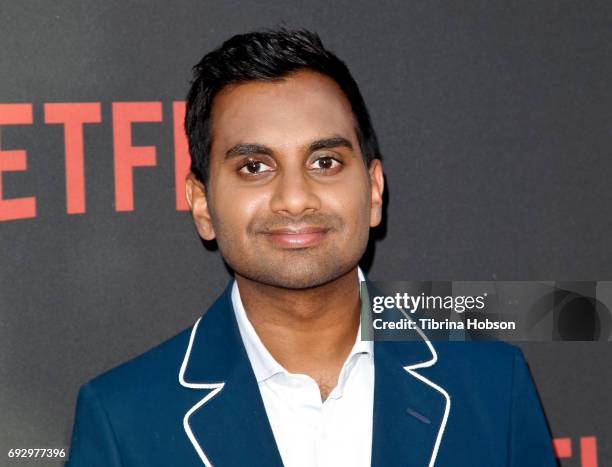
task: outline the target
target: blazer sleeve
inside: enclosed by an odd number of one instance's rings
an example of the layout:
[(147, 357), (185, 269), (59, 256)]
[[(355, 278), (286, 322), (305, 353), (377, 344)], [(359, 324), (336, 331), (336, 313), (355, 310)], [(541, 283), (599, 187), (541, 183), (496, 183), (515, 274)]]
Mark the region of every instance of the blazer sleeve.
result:
[(68, 461), (65, 467), (121, 467), (121, 462), (115, 435), (105, 410), (93, 387), (89, 382), (80, 388), (77, 400), (72, 438)]
[(516, 348), (514, 358), (511, 413), (510, 418), (511, 422), (509, 439), (510, 467), (558, 467), (553, 451), (552, 440), (540, 401), (526, 362), (521, 350)]

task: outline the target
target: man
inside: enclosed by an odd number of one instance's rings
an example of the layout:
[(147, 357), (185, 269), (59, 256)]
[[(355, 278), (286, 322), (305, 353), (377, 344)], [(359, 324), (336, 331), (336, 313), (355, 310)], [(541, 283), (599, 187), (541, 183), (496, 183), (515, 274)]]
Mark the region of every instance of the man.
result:
[(192, 163), (185, 192), (200, 237), (214, 241), (235, 276), (219, 298), (195, 325), (141, 356), (102, 375), (80, 388), (69, 466), (381, 466), (554, 466), (550, 437), (525, 361), (517, 347), (499, 343), (432, 343), (421, 333), (411, 342), (369, 342), (360, 340), (360, 308), (367, 305), (365, 278), (358, 265), (368, 242), (369, 229), (381, 223), (384, 182), (377, 140), (359, 89), (343, 62), (324, 48), (315, 33), (281, 30), (235, 36), (204, 57), (197, 67), (187, 103), (186, 126)]

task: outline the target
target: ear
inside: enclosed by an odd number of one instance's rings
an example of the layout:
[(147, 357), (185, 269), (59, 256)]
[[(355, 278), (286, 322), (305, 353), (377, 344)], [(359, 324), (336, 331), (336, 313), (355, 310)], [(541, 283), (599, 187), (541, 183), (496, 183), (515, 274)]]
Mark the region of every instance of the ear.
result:
[(186, 178), (186, 198), (193, 217), (196, 228), (200, 236), (205, 240), (214, 240), (215, 234), (212, 222), (205, 190), (204, 184), (198, 180), (191, 171)]
[(371, 193), (370, 227), (375, 227), (379, 225), (382, 219), (383, 198), (384, 184), (384, 177), (381, 160), (375, 159), (370, 162), (368, 172), (369, 172), (371, 191)]

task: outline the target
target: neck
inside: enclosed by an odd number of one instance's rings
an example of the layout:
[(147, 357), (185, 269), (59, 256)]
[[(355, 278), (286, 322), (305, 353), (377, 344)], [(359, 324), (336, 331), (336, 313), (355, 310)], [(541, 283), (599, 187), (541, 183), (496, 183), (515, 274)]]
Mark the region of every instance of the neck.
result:
[(258, 283), (236, 273), (235, 277), (238, 284), (241, 299), (249, 319), (262, 342), (274, 358), (289, 372), (307, 374), (318, 381), (323, 378), (334, 382), (354, 343), (359, 323), (360, 300), (357, 267), (331, 282), (317, 287), (306, 289), (285, 289)]

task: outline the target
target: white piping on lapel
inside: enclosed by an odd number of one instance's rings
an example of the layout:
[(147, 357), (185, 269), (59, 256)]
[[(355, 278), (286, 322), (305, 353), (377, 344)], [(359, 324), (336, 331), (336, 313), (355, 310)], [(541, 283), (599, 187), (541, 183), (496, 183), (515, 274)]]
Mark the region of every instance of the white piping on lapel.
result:
[[(443, 395), (445, 399), (445, 409), (443, 417), (434, 446), (428, 467), (432, 467), (434, 466), (443, 435), (449, 416), (451, 404), (451, 400), (450, 396), (446, 390), (440, 386), (416, 372), (415, 369), (431, 367), (437, 362), (438, 358), (436, 351), (430, 341), (420, 328), (415, 323), (414, 327), (425, 341), (432, 354), (432, 359), (428, 361), (414, 364), (403, 367), (407, 372), (424, 383), (428, 385)], [(408, 320), (412, 320), (408, 314), (401, 308), (400, 310)]]
[(204, 383), (190, 383), (185, 381), (184, 376), (187, 365), (191, 352), (194, 339), (197, 329), (202, 317), (200, 317), (194, 325), (190, 337), (189, 343), (179, 372), (179, 382), (184, 387), (194, 389), (214, 389), (187, 411), (183, 419), (183, 426), (186, 433), (202, 461), (206, 467), (213, 467), (194, 435), (189, 425), (189, 417), (203, 405), (208, 401), (214, 397), (223, 389), (225, 382), (208, 384)]

